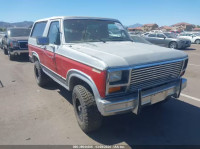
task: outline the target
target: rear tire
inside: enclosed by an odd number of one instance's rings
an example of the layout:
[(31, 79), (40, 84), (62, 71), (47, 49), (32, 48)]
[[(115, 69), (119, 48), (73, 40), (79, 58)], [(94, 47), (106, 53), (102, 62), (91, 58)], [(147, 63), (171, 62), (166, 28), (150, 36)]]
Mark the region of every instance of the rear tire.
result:
[(98, 110), (97, 107), (94, 97), (90, 91), (85, 87), (81, 85), (76, 85), (73, 90), (72, 97), (75, 114), (79, 125), (82, 130), (86, 133), (88, 133), (96, 130), (100, 128), (102, 123), (102, 116)]
[(169, 48), (176, 49), (178, 48), (178, 46), (176, 42), (170, 42), (169, 44)]
[(35, 61), (34, 68), (34, 72), (37, 83), (40, 87), (43, 87), (47, 84), (50, 79), (43, 71), (39, 62), (40, 61)]
[(200, 39), (198, 39), (196, 40), (195, 41), (196, 44), (200, 44)]

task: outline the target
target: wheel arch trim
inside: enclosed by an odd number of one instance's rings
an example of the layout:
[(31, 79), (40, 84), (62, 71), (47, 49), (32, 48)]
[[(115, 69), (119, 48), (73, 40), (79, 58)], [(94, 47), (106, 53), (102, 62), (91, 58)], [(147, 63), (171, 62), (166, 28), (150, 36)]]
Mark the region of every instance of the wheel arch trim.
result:
[(99, 110), (101, 111), (100, 102), (101, 98), (98, 90), (95, 83), (94, 82), (90, 76), (81, 71), (74, 69), (70, 69), (72, 70), (69, 70), (66, 76), (66, 81), (67, 85), (69, 88), (69, 90), (73, 90), (72, 89), (70, 85), (70, 82), (73, 77), (75, 77), (82, 80), (88, 84), (92, 90), (93, 92), (96, 103)]
[(38, 52), (32, 51), (32, 59), (34, 55), (39, 61), (40, 63), (40, 59), (38, 54), (36, 53)]

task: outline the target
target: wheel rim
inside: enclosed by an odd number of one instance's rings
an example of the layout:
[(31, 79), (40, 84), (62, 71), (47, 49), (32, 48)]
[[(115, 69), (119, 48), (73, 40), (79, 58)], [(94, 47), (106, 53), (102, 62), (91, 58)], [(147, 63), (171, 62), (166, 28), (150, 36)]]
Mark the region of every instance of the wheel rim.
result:
[(196, 43), (199, 44), (200, 44), (200, 40), (197, 40)]
[(176, 47), (175, 43), (171, 43), (170, 45), (170, 49), (171, 48), (175, 49)]
[(75, 94), (75, 109), (79, 119), (82, 121), (83, 121), (82, 111), (82, 107), (80, 101)]

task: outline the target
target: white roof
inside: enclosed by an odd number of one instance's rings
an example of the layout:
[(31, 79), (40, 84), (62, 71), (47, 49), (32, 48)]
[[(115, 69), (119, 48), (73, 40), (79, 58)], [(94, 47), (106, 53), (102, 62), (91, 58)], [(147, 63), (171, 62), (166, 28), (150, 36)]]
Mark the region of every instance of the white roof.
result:
[(102, 20), (107, 20), (118, 21), (118, 20), (110, 18), (106, 18), (96, 17), (90, 17), (76, 16), (53, 16), (55, 17), (51, 17), (38, 20), (35, 22), (48, 21), (46, 20), (60, 19), (87, 19)]

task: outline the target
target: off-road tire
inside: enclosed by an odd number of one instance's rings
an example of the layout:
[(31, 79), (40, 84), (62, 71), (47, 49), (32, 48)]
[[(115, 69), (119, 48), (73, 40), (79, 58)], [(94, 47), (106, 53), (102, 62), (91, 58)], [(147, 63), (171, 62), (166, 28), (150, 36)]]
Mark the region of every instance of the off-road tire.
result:
[(41, 87), (43, 87), (48, 84), (48, 82), (50, 79), (43, 71), (39, 62), (40, 61), (35, 61), (34, 68), (34, 73), (36, 80), (37, 84)]
[(200, 44), (200, 39), (198, 39), (196, 40), (195, 41), (196, 44)]
[(10, 61), (13, 61), (15, 59), (15, 55), (13, 55), (9, 52), (11, 51), (8, 51), (8, 57)]
[(175, 42), (170, 42), (169, 44), (169, 48), (177, 49), (178, 48), (178, 44)]
[(93, 94), (89, 90), (87, 87), (80, 85), (76, 85), (73, 90), (72, 97), (73, 104), (76, 117), (79, 125), (82, 130), (86, 133), (88, 133), (96, 130), (100, 128), (102, 123), (102, 119), (103, 117), (98, 110), (97, 107)]

